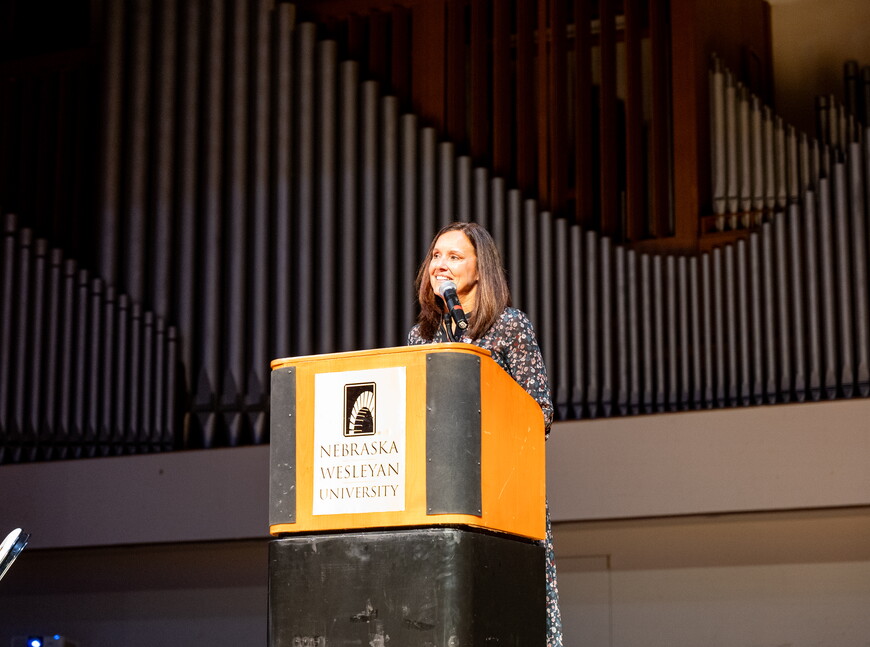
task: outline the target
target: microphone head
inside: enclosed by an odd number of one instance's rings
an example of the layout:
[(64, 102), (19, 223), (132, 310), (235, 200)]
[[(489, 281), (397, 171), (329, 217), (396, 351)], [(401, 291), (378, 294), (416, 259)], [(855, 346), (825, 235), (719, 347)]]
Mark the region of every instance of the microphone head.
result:
[(438, 288), (438, 294), (443, 297), (447, 291), (451, 290), (456, 291), (456, 286), (453, 281), (447, 280), (439, 283)]

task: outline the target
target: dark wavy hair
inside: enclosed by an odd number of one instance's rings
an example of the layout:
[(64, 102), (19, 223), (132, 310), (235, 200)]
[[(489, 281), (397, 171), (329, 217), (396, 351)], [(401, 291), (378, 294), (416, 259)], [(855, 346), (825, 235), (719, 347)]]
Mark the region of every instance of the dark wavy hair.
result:
[(469, 321), (468, 335), (473, 339), (480, 339), (494, 325), (506, 307), (511, 306), (511, 297), (500, 253), (494, 240), (488, 231), (478, 223), (454, 222), (441, 229), (432, 239), (427, 253), (417, 272), (415, 286), (420, 309), (417, 321), (422, 339), (433, 340), (442, 320), (442, 315), (445, 310), (440, 296), (436, 296), (429, 280), (429, 266), (433, 256), (435, 243), (442, 234), (452, 231), (461, 231), (466, 235), (475, 251), (477, 261), (478, 281), (476, 291), (474, 312), (468, 313)]

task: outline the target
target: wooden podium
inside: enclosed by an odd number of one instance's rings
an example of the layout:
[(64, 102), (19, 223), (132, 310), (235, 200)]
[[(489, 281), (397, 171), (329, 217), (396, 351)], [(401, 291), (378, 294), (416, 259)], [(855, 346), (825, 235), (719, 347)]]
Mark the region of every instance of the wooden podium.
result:
[(408, 646), (489, 645), (545, 645), (544, 549), (545, 525), (545, 459), (543, 418), (539, 405), (489, 357), (489, 352), (469, 344), (454, 343), (404, 347), (276, 360), (272, 362), (269, 532), (278, 538), (270, 544), (269, 643), (272, 647), (345, 644)]

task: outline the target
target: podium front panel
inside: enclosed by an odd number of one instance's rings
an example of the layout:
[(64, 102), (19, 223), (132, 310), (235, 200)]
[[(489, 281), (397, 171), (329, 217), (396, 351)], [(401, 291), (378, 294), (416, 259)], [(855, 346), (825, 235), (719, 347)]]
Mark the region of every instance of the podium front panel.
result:
[(361, 529), (463, 525), (543, 540), (545, 531), (544, 420), (538, 404), (480, 348), (469, 344), (436, 344), (277, 360), (273, 361), (269, 531), (275, 535)]

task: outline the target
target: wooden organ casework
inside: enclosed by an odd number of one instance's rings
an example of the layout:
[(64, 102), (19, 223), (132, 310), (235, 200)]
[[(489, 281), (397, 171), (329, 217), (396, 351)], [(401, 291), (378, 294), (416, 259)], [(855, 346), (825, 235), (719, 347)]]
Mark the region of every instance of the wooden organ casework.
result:
[(793, 136), (772, 107), (769, 7), (760, 0), (701, 1), (515, 0), (337, 0), (291, 4), (267, 0), (133, 0), (95, 3), (76, 50), (3, 60), (0, 111), (0, 208), (4, 212), (0, 260), (0, 461), (5, 463), (268, 442), (268, 365), (271, 358), (401, 346), (415, 316), (412, 280), (432, 234), (447, 221), (476, 220), (488, 227), (502, 248), (516, 304), (534, 321), (548, 368), (559, 420), (868, 395), (867, 133), (857, 126), (835, 141)]

